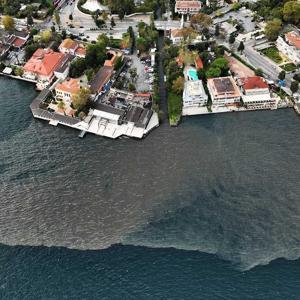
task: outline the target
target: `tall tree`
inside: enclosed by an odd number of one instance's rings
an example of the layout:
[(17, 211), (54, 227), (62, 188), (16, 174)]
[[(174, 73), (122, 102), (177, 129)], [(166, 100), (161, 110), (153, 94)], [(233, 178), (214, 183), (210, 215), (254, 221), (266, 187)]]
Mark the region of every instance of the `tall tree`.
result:
[(285, 71), (281, 71), (278, 76), (279, 81), (280, 80), (284, 80), (286, 75), (286, 72)]
[(296, 93), (298, 91), (299, 87), (299, 82), (295, 81), (292, 81), (291, 84), (290, 88), (292, 92), (292, 93)]
[(239, 45), (237, 50), (241, 52), (242, 53), (244, 51), (245, 47), (243, 41), (241, 41)]
[(3, 25), (5, 30), (8, 31), (13, 31), (15, 28), (15, 23), (14, 19), (10, 16), (7, 15), (2, 17), (2, 23)]
[(73, 97), (72, 102), (75, 109), (80, 110), (84, 109), (88, 103), (89, 99), (91, 95), (90, 89), (88, 88), (81, 88), (78, 94), (75, 94)]
[(274, 19), (272, 20), (267, 22), (266, 26), (265, 27), (265, 34), (269, 40), (274, 41), (276, 40), (278, 36), (281, 29), (282, 23), (280, 19)]

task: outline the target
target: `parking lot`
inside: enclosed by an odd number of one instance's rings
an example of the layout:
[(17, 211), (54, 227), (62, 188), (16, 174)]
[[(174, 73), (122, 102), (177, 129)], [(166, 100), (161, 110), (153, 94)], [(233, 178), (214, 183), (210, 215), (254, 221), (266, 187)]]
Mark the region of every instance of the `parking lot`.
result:
[[(137, 79), (136, 83), (135, 83), (137, 91), (139, 92), (148, 91), (152, 89), (150, 81), (153, 76), (153, 73), (148, 72), (150, 73), (145, 72), (145, 66), (146, 68), (150, 67), (150, 63), (149, 62), (143, 63), (142, 62), (139, 57), (135, 54), (131, 56), (132, 62), (132, 68), (136, 68), (138, 76)], [(127, 75), (130, 76), (130, 74)]]

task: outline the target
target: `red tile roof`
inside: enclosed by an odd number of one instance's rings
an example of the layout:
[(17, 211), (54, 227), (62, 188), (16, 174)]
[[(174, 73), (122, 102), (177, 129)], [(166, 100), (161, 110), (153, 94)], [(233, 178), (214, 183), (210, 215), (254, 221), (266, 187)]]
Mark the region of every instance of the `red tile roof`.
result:
[(16, 38), (13, 42), (13, 44), (12, 42), (13, 46), (19, 48), (23, 46), (23, 45), (28, 41), (17, 37)]
[(79, 92), (80, 90), (80, 80), (78, 79), (74, 79), (72, 78), (56, 85), (55, 89), (58, 90), (65, 92), (72, 93), (70, 94), (75, 94)]
[(200, 9), (201, 7), (201, 2), (199, 1), (176, 1), (176, 7), (177, 9), (188, 8), (196, 8)]
[(63, 59), (65, 55), (59, 52), (54, 52), (53, 50), (49, 49), (44, 49), (39, 48), (35, 52), (26, 64), (25, 63), (24, 70), (26, 72), (30, 72), (45, 76), (50, 76), (60, 64)]
[(76, 55), (81, 56), (86, 56), (86, 49), (82, 47), (78, 47), (75, 52)]
[(195, 59), (195, 64), (197, 68), (198, 69), (202, 69), (203, 68), (203, 64), (202, 60), (198, 55)]
[(288, 32), (285, 36), (286, 40), (290, 43), (289, 44), (294, 46), (298, 49), (300, 49), (300, 35), (294, 31), (290, 31), (292, 32)]
[(252, 76), (254, 77), (241, 78), (242, 83), (245, 90), (258, 89), (263, 89), (268, 88), (268, 84), (266, 83), (262, 77), (256, 76)]

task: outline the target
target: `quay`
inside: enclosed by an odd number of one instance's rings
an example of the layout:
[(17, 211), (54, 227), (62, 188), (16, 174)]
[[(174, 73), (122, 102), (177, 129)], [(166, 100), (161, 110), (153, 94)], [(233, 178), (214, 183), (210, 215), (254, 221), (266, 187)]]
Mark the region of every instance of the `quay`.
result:
[(88, 115), (82, 121), (80, 118), (67, 116), (41, 108), (41, 104), (47, 99), (51, 92), (51, 88), (47, 88), (42, 91), (39, 94), (33, 101), (30, 106), (31, 111), (34, 117), (40, 119), (48, 121), (50, 125), (56, 126), (59, 124), (73, 128), (81, 131), (79, 135), (80, 139), (84, 137), (86, 133), (92, 133), (97, 135), (114, 139), (118, 138), (122, 136), (126, 136), (140, 139), (144, 137), (155, 128), (159, 126), (159, 121), (158, 114), (155, 112), (150, 110), (146, 110), (139, 107), (131, 107), (127, 113), (104, 104), (97, 105), (98, 109), (91, 109)]

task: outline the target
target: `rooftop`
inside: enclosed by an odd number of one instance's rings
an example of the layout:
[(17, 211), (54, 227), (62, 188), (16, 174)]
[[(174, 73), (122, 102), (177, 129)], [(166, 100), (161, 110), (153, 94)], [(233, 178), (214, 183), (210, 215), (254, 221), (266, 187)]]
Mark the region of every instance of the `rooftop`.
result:
[(110, 79), (113, 73), (113, 68), (109, 66), (103, 66), (96, 74), (90, 84), (92, 93), (96, 94), (97, 93), (101, 91), (104, 86)]
[(300, 49), (300, 35), (295, 31), (290, 31), (292, 32), (288, 32), (285, 36), (286, 40), (288, 41), (290, 45), (294, 46), (298, 49)]
[(246, 90), (257, 89), (264, 89), (268, 88), (268, 85), (262, 77), (257, 76), (253, 76), (253, 77), (242, 78), (240, 79), (244, 89)]
[(60, 64), (64, 58), (66, 56), (63, 54), (58, 52), (54, 52), (54, 51), (50, 49), (46, 49), (38, 48), (34, 53), (27, 63), (26, 63), (24, 67), (24, 71), (29, 72), (36, 73), (40, 75), (48, 76), (51, 75)]
[(73, 94), (75, 94), (79, 92), (80, 90), (81, 84), (80, 86), (80, 81), (79, 79), (75, 79), (71, 78), (67, 80), (66, 80), (63, 82), (56, 85), (55, 89), (59, 90)]
[(185, 84), (185, 91), (188, 96), (193, 96), (206, 95), (203, 85), (202, 81), (201, 80), (198, 80), (194, 81), (186, 81)]
[(207, 80), (207, 83), (213, 93), (213, 96), (216, 97), (221, 98), (225, 98), (229, 96), (232, 97), (239, 97), (240, 93), (238, 88), (233, 78), (229, 76), (227, 77), (212, 78)]
[(199, 1), (195, 1), (179, 0), (181, 1), (176, 1), (176, 7), (177, 9), (190, 8), (200, 9), (201, 7), (201, 2)]
[(72, 49), (74, 50), (78, 47), (78, 43), (75, 41), (69, 38), (68, 38), (64, 40), (63, 40), (59, 47), (60, 48)]

